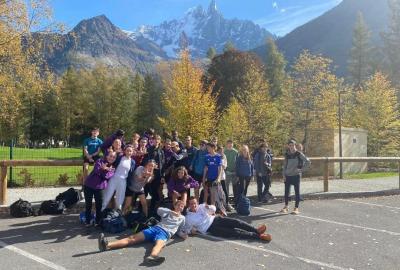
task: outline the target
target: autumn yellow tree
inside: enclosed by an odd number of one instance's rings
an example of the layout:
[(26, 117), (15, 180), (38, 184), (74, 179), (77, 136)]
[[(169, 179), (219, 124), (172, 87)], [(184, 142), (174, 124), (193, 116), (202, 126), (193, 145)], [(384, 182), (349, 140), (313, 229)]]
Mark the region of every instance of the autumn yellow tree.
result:
[[(33, 114), (35, 104), (42, 102), (42, 96), (43, 89), (48, 88), (53, 81), (47, 72), (39, 72), (37, 48), (34, 43), (31, 33), (32, 28), (38, 29), (39, 25), (50, 18), (51, 14), (47, 0), (16, 0), (14, 1), (0, 1), (0, 108), (0, 138), (7, 139), (18, 137), (20, 130), (32, 128), (34, 119)], [(23, 44), (29, 44), (29, 46), (23, 46)]]
[(220, 120), (218, 124), (218, 138), (223, 142), (231, 138), (234, 142), (241, 143), (248, 141), (250, 137), (250, 129), (247, 115), (241, 103), (235, 98), (233, 98), (229, 105), (225, 110), (221, 116)]
[(290, 88), (286, 93), (286, 100), (285, 109), (291, 114), (290, 121), (286, 126), (292, 127), (291, 134), (293, 134), (295, 129), (300, 130), (302, 134), (298, 140), (307, 148), (310, 130), (314, 128), (335, 128), (337, 125), (337, 96), (343, 82), (335, 76), (331, 69), (331, 60), (318, 55), (314, 55), (305, 50), (298, 57), (292, 68)]
[(399, 142), (400, 131), (399, 110), (396, 94), (396, 90), (392, 87), (390, 82), (387, 77), (381, 73), (377, 72), (366, 81), (363, 89), (356, 94), (356, 106), (353, 107), (352, 116), (353, 125), (364, 129), (368, 131), (368, 155), (373, 156), (383, 156), (398, 155), (400, 143)]
[(159, 117), (160, 124), (164, 129), (169, 130), (177, 129), (182, 135), (191, 135), (196, 140), (208, 138), (216, 127), (216, 122), (218, 118), (216, 110), (216, 101), (211, 95), (211, 87), (207, 89), (203, 89), (202, 77), (203, 73), (201, 69), (192, 63), (190, 56), (188, 51), (182, 51), (179, 61), (174, 64), (172, 68), (171, 78), (170, 82), (165, 81), (165, 93), (162, 102), (166, 115), (165, 117)]

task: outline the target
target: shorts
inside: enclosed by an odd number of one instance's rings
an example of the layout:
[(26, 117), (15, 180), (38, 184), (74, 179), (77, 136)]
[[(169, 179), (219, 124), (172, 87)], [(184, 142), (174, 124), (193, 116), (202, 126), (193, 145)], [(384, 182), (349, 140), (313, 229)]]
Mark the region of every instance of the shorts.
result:
[(135, 196), (136, 199), (139, 195), (143, 195), (146, 193), (143, 190), (138, 192), (132, 191), (128, 186), (126, 189), (125, 195), (126, 197)]
[(149, 241), (154, 242), (158, 240), (168, 241), (169, 237), (169, 234), (163, 229), (159, 226), (155, 226), (151, 227), (142, 231), (142, 232), (144, 235), (146, 241)]
[(203, 175), (201, 174), (199, 174), (193, 173), (193, 179), (195, 180), (200, 184), (202, 183), (203, 179)]
[(92, 158), (94, 161), (92, 162), (88, 160), (86, 156), (83, 157), (83, 161), (84, 163), (88, 163), (88, 164), (92, 165), (101, 157), (98, 155), (94, 156), (92, 156)]
[(209, 180), (207, 179), (205, 183), (208, 188), (209, 186), (209, 188), (214, 186), (218, 186), (218, 182), (217, 184), (216, 180)]

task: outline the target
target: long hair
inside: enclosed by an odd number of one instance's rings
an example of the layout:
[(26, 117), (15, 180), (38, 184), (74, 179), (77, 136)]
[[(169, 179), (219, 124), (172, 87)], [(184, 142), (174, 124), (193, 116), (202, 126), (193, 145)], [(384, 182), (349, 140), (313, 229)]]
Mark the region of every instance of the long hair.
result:
[(174, 170), (172, 174), (172, 179), (175, 181), (179, 179), (178, 176), (178, 171), (182, 171), (181, 170), (184, 172), (183, 181), (186, 183), (188, 181), (189, 175), (187, 170), (184, 166), (180, 166)]
[(247, 160), (251, 160), (251, 158), (249, 148), (247, 145), (242, 145), (241, 149), (240, 150), (240, 155), (244, 157)]

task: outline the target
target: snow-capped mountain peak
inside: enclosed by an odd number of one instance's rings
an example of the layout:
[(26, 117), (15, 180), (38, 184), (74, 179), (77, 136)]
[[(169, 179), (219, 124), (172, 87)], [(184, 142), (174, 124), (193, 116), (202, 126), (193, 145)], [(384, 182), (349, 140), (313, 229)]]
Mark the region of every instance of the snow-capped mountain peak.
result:
[(218, 11), (216, 1), (212, 0), (207, 11), (200, 5), (189, 9), (185, 14), (183, 18), (164, 22), (157, 26), (141, 26), (133, 32), (125, 31), (129, 37), (136, 40), (140, 37), (142, 39), (147, 39), (161, 47), (170, 58), (176, 58), (181, 49), (185, 48), (189, 48), (192, 56), (198, 58), (205, 57), (207, 51), (210, 47), (214, 47), (218, 52), (221, 52), (226, 42), (231, 41), (238, 49), (245, 50), (249, 50), (264, 44), (266, 38), (273, 36), (264, 29), (250, 21), (234, 19), (233, 20), (225, 19), (222, 14)]

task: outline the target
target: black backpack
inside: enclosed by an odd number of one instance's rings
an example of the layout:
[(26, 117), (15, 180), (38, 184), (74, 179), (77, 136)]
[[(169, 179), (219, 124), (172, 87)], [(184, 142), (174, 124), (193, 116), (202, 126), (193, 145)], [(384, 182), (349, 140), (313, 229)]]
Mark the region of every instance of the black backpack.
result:
[(132, 230), (134, 234), (142, 231), (149, 228), (154, 226), (158, 224), (159, 221), (154, 217), (150, 217), (149, 219), (144, 222), (137, 221), (133, 223), (132, 228)]
[(80, 198), (79, 191), (73, 188), (70, 188), (64, 192), (59, 194), (56, 198), (55, 200), (58, 201), (63, 201), (64, 204), (66, 208), (70, 208), (80, 201)]
[(64, 213), (65, 207), (64, 203), (62, 201), (52, 200), (46, 200), (48, 201), (43, 201), (40, 207), (39, 212), (40, 215), (44, 214), (53, 215), (59, 215)]
[(109, 209), (105, 209), (102, 214), (103, 215), (103, 219), (101, 221), (101, 225), (104, 231), (110, 233), (114, 234), (115, 233), (119, 233), (125, 230), (125, 222), (123, 217), (122, 216), (122, 212), (119, 210)]
[(24, 217), (26, 217), (34, 215), (34, 212), (31, 203), (30, 203), (27, 201), (25, 201), (20, 198), (20, 199), (10, 205), (10, 215), (17, 218)]

